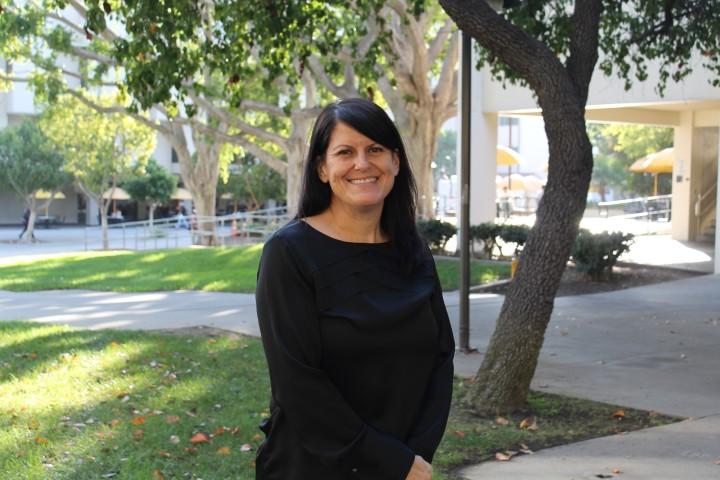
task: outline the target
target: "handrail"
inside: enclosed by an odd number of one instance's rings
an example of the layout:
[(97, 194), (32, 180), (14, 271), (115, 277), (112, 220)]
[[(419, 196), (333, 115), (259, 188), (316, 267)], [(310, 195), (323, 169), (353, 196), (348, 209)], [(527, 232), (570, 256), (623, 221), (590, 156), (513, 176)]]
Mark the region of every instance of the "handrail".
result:
[(645, 201), (653, 200), (672, 199), (671, 193), (666, 195), (660, 195), (644, 197), (639, 197), (628, 199), (618, 200), (614, 201), (598, 202), (598, 207), (604, 207), (624, 205), (624, 204), (639, 203)]

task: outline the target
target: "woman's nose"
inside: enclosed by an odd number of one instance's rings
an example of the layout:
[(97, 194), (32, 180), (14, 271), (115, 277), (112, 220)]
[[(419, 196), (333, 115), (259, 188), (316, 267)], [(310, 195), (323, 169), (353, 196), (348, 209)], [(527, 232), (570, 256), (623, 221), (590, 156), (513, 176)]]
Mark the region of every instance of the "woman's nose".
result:
[(360, 170), (366, 168), (369, 164), (366, 153), (364, 152), (359, 152), (355, 159), (354, 166), (355, 170)]

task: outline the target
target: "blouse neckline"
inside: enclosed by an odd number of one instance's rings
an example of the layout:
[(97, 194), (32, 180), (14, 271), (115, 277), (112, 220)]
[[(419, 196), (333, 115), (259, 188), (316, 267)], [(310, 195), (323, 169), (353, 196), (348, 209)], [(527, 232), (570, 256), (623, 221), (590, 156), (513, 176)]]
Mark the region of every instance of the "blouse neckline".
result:
[(391, 244), (391, 241), (381, 242), (353, 242), (341, 240), (326, 234), (317, 229), (304, 220), (299, 218), (295, 220), (299, 222), (306, 227), (312, 232), (318, 236), (337, 243), (342, 244), (349, 246), (370, 247), (387, 246)]

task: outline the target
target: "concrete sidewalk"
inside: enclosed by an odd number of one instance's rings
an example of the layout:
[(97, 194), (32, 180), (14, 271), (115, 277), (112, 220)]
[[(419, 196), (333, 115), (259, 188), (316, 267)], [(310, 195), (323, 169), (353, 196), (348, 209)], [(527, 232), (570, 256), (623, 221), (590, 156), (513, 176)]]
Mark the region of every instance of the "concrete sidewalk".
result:
[[(546, 450), (508, 462), (489, 462), (464, 470), (467, 479), (544, 479), (563, 480), (593, 478), (620, 469), (622, 479), (720, 479), (720, 465), (713, 464), (720, 456), (720, 274), (613, 292), (557, 299), (533, 385), (537, 389), (693, 418), (677, 424), (619, 436), (602, 438)], [(253, 335), (258, 334), (253, 295), (198, 292), (167, 292), (126, 294), (80, 291), (57, 291), (33, 293), (0, 292), (0, 316), (4, 320), (18, 319), (65, 324), (86, 328), (154, 329), (207, 325)], [(483, 350), (486, 346), (503, 300), (500, 295), (477, 294), (471, 298), (471, 344)], [(479, 367), (482, 354), (458, 355), (456, 365), (458, 373), (470, 376)], [(456, 291), (444, 295), (450, 316), (457, 330), (458, 300)]]

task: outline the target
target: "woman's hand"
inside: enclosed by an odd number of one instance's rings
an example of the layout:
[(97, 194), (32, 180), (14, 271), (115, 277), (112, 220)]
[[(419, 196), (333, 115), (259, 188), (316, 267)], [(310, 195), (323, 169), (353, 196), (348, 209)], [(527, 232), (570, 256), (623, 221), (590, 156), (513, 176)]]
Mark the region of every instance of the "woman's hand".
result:
[(405, 480), (432, 480), (432, 466), (421, 457), (416, 455), (414, 461), (410, 470)]

